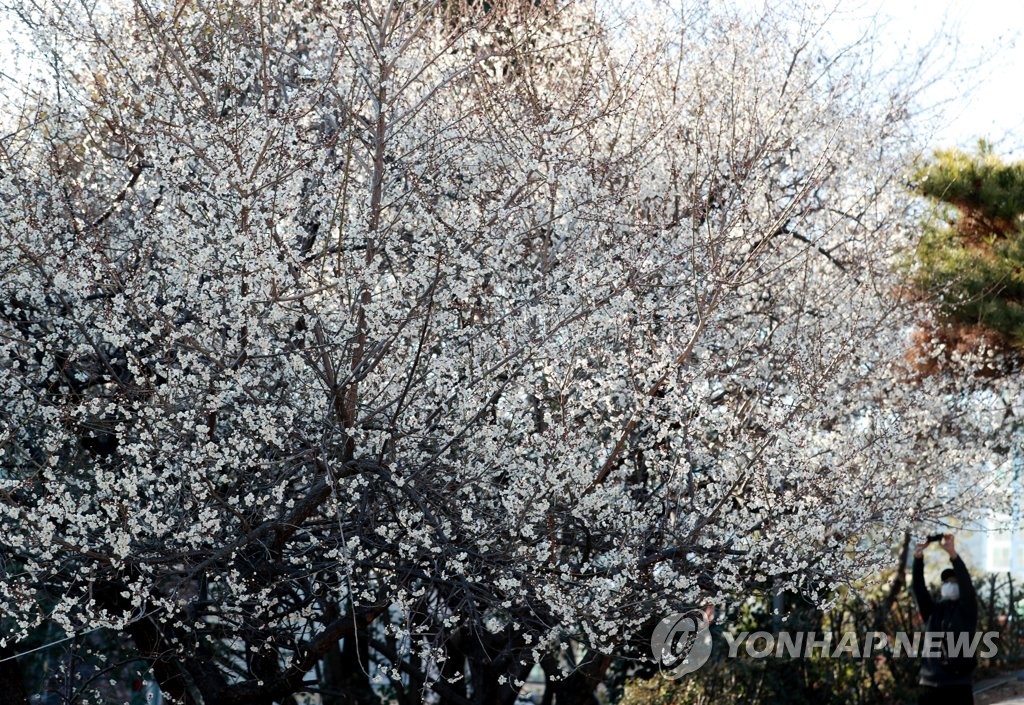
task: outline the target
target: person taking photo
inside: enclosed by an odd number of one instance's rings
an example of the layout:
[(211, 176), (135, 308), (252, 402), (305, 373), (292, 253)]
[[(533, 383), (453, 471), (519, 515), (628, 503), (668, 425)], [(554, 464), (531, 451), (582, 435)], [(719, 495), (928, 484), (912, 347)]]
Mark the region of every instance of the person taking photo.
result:
[(924, 581), (924, 551), (934, 539), (917, 545), (914, 552), (912, 568), (912, 590), (927, 633), (941, 633), (939, 650), (923, 650), (919, 679), (919, 705), (973, 705), (972, 676), (977, 663), (973, 652), (959, 653), (955, 646), (972, 644), (977, 626), (977, 598), (967, 568), (955, 549), (955, 540), (953, 534), (943, 534), (939, 545), (948, 555), (953, 567), (942, 570), (938, 602), (933, 598)]

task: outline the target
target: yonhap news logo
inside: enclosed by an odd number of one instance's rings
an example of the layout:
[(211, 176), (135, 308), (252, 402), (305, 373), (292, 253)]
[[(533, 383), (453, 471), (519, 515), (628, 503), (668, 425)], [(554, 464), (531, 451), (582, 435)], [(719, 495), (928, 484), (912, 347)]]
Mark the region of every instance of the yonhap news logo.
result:
[[(732, 633), (726, 630), (721, 633), (728, 647), (726, 658), (738, 658), (741, 648), (749, 658), (818, 656), (822, 658), (914, 658), (921, 657), (940, 660), (990, 658), (998, 654), (999, 632), (897, 632), (891, 636), (883, 632), (870, 631), (863, 635), (848, 631), (838, 636), (832, 632), (784, 632), (775, 633), (764, 631)], [(694, 609), (687, 612), (669, 615), (661, 620), (654, 629), (651, 640), (652, 653), (664, 678), (675, 679), (698, 670), (708, 661), (712, 651), (709, 613), (702, 610)]]
[(674, 679), (695, 671), (705, 664), (712, 652), (712, 640), (710, 632), (710, 618), (704, 610), (693, 609), (684, 613), (672, 614), (660, 620), (653, 632), (651, 640), (651, 648), (663, 676), (667, 678)]

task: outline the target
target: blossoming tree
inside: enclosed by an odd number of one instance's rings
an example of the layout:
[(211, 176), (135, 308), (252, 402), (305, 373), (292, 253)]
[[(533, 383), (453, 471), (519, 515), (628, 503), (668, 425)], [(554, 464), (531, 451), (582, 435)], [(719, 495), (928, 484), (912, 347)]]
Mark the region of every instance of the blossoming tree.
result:
[(19, 12), (53, 66), (53, 89), (25, 104), (0, 153), (0, 465), (2, 469), (0, 606), (15, 626), (5, 641), (14, 645), (44, 622), (75, 638), (98, 630), (127, 636), (169, 697), (192, 703), (270, 703), (317, 691), (325, 702), (372, 702), (386, 691), (406, 702), (511, 703), (533, 665), (542, 664), (558, 703), (585, 702), (618, 648), (666, 612), (784, 585), (822, 597), (830, 586), (870, 570), (888, 555), (887, 538), (950, 507), (921, 500), (973, 451), (936, 434), (936, 399), (899, 381), (911, 309), (892, 294), (891, 259), (907, 238), (908, 206), (899, 178), (908, 148), (909, 93), (861, 63), (857, 47), (831, 56), (813, 42), (813, 14), (744, 20), (697, 5), (678, 16), (659, 6), (623, 25), (573, 3), (308, 2), (198, 3), (137, 0), (103, 6), (25, 3)]

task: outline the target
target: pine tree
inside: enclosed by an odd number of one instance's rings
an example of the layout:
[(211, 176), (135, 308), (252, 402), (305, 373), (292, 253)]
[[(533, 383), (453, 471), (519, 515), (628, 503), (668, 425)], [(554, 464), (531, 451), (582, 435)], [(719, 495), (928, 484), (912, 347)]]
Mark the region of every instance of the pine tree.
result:
[(1007, 163), (994, 154), (990, 145), (981, 141), (975, 154), (952, 150), (936, 151), (931, 159), (921, 161), (914, 174), (915, 190), (935, 202), (936, 207), (924, 222), (924, 231), (917, 248), (913, 271), (914, 283), (921, 292), (936, 296), (938, 318), (943, 325), (944, 343), (951, 338), (959, 343), (983, 341), (1019, 356), (1024, 346), (1024, 162)]

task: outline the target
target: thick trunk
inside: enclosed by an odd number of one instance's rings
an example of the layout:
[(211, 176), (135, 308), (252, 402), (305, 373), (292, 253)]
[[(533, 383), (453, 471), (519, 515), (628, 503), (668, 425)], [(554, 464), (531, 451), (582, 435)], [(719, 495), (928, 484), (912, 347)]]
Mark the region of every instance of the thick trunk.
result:
[(369, 676), (369, 641), (366, 629), (362, 628), (345, 638), (337, 662), (341, 665), (335, 680), (336, 690), (340, 695), (336, 702), (340, 705), (377, 705), (380, 700), (370, 685)]
[[(319, 686), (322, 705), (346, 705), (346, 689), (344, 685), (346, 678), (346, 670), (340, 645), (335, 645), (325, 653), (320, 665), (321, 679)], [(331, 623), (339, 619), (341, 614), (337, 604), (333, 599), (324, 599), (322, 602), (325, 621)]]
[[(502, 705), (514, 705), (518, 697), (519, 688), (514, 685), (517, 681), (525, 680), (532, 668), (530, 652), (520, 644), (511, 651), (507, 651), (496, 657), (489, 656), (485, 650), (470, 651), (469, 659), (470, 683), (471, 693), (468, 699), (475, 704)], [(525, 666), (520, 660), (526, 661)]]
[(22, 676), (22, 672), (17, 660), (13, 657), (15, 652), (11, 646), (0, 647), (0, 705), (28, 705), (29, 701)]
[[(611, 656), (593, 652), (566, 678), (558, 680), (546, 679), (544, 703), (554, 703), (554, 705), (598, 705), (599, 701), (594, 692), (603, 680), (612, 660)], [(552, 659), (544, 663), (545, 671), (549, 676), (557, 672), (557, 663)]]

